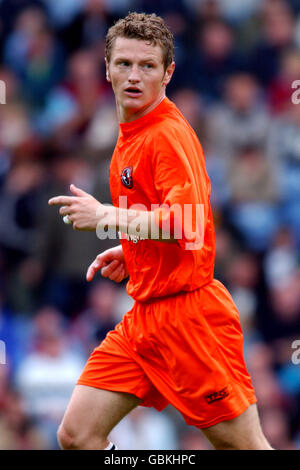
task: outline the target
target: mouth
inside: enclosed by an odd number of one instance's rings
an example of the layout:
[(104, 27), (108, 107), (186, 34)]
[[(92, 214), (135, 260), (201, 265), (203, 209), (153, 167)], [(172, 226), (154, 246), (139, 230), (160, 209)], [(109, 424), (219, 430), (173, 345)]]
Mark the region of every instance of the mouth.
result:
[(124, 90), (124, 91), (127, 96), (134, 97), (139, 97), (142, 93), (142, 92), (139, 88), (135, 87), (129, 87)]

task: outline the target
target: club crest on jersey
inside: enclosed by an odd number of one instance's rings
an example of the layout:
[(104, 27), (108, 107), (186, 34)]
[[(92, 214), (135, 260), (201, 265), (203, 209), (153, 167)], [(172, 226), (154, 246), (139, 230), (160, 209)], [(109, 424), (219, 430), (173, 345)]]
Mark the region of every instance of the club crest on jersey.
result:
[(133, 167), (131, 166), (124, 168), (121, 174), (121, 181), (124, 186), (130, 189), (133, 187), (133, 179), (132, 177)]

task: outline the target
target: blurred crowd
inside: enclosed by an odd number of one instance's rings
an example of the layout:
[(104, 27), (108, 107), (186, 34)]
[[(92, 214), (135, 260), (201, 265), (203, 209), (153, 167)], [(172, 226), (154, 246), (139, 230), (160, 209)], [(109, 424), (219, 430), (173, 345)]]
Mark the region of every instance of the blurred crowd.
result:
[[(1, 0), (0, 5), (0, 78), (6, 85), (6, 104), (0, 104), (0, 340), (5, 342), (6, 364), (0, 364), (0, 449), (57, 449), (56, 431), (76, 381), (90, 353), (131, 307), (133, 301), (126, 295), (126, 282), (115, 284), (98, 276), (90, 285), (85, 280), (86, 268), (98, 253), (117, 244), (119, 240), (98, 240), (95, 234), (75, 232), (63, 223), (57, 209), (47, 206), (49, 196), (68, 194), (71, 181), (104, 203), (111, 203), (108, 179), (109, 164), (118, 133), (114, 98), (104, 72), (104, 39), (108, 27), (129, 11), (154, 12), (163, 16), (175, 36), (176, 52), (176, 71), (167, 91), (197, 133), (204, 149), (212, 188), (211, 202), (214, 214), (217, 240), (215, 276), (228, 287), (239, 309), (244, 336), (245, 358), (255, 386), (263, 430), (273, 446), (280, 449), (300, 449), (300, 365), (293, 344), (300, 336), (300, 106), (292, 103), (292, 83), (300, 78), (300, 2), (295, 0), (37, 0)], [(186, 426), (180, 414), (170, 406), (161, 413), (139, 407), (114, 429), (111, 439), (122, 449), (211, 449), (210, 445), (195, 428)]]

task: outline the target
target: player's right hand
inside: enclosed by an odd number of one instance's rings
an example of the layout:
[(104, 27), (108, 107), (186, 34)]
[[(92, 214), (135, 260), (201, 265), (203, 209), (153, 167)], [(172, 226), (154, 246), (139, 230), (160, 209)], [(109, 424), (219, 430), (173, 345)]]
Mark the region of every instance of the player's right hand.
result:
[(98, 255), (93, 262), (89, 267), (87, 271), (86, 278), (89, 283), (94, 277), (97, 271), (101, 270), (101, 275), (114, 281), (119, 283), (129, 275), (125, 260), (123, 254), (122, 246), (121, 245), (111, 248)]

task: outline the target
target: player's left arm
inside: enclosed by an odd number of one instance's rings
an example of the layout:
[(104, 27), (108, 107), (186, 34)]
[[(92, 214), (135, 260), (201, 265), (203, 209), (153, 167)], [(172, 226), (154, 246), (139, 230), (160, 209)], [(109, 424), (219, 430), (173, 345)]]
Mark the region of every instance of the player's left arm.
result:
[(103, 230), (107, 228), (130, 235), (159, 241), (174, 242), (173, 236), (158, 227), (156, 221), (154, 211), (126, 209), (116, 207), (109, 205), (102, 204), (91, 195), (72, 184), (70, 187), (73, 196), (57, 196), (50, 199), (48, 203), (52, 206), (55, 205), (62, 206), (59, 211), (61, 216), (67, 216), (74, 229), (82, 231), (92, 231)]

